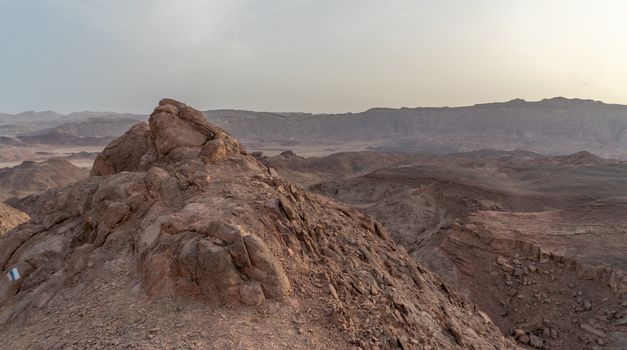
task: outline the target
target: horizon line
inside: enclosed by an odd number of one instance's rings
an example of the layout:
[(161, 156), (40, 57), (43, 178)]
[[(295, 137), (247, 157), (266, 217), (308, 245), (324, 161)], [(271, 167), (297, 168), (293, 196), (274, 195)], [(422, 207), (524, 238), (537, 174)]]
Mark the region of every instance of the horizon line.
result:
[[(549, 98), (543, 98), (539, 100), (526, 100), (522, 98), (515, 98), (504, 101), (480, 102), (473, 104), (469, 104), (452, 106), (448, 105), (432, 106), (418, 106), (410, 107), (406, 106), (394, 107), (373, 107), (357, 112), (350, 111), (346, 112), (315, 112), (293, 111), (280, 111), (260, 110), (241, 108), (213, 108), (209, 109), (192, 107), (202, 112), (223, 111), (231, 110), (236, 111), (276, 114), (296, 114), (319, 115), (330, 115), (353, 114), (357, 114), (379, 109), (401, 110), (406, 109), (425, 109), (448, 108), (452, 109), (457, 108), (467, 108), (494, 104), (521, 103), (537, 103), (560, 100), (585, 102), (601, 104), (611, 106), (627, 106), (627, 103), (622, 103), (606, 102), (601, 100), (573, 97), (556, 96)], [(75, 111), (64, 113), (58, 112), (52, 109), (46, 110), (28, 110), (16, 113), (8, 113), (0, 112), (0, 116), (10, 116), (14, 117), (26, 113), (54, 113), (66, 118), (72, 114), (87, 113), (107, 113), (119, 115), (123, 114), (146, 115), (150, 115), (150, 113), (133, 112), (125, 111), (109, 111), (89, 110)]]

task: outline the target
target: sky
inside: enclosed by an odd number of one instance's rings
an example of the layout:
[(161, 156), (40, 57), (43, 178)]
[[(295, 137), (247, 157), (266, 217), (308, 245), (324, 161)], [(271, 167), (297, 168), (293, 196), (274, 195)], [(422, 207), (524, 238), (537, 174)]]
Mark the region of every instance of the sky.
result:
[(627, 2), (607, 0), (446, 0), (430, 1), (408, 0), (100, 0), (0, 0), (0, 112), (15, 113), (27, 110), (52, 110), (63, 112), (94, 110), (148, 113), (162, 96), (175, 98), (201, 109), (232, 108), (271, 111), (336, 112), (358, 112), (374, 107), (454, 106), (521, 98), (531, 100), (558, 96), (588, 98), (627, 105)]

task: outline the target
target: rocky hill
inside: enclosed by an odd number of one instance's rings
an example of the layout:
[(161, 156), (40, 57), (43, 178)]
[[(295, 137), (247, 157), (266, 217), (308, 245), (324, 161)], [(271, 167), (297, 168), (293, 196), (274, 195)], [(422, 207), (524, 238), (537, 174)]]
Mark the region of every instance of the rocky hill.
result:
[(74, 184), (23, 199), (20, 204), (30, 209), (31, 221), (0, 237), (0, 264), (5, 274), (16, 267), (22, 278), (0, 280), (0, 333), (7, 348), (88, 348), (297, 349), (399, 348), (404, 349), (515, 349), (513, 342), (503, 337), (488, 317), (436, 276), (411, 259), (403, 249), (395, 245), (378, 222), (343, 204), (309, 193), (283, 179), (250, 156), (233, 137), (207, 122), (201, 113), (181, 103), (167, 99), (160, 102), (147, 123), (138, 124), (108, 146), (96, 160), (90, 177)]
[(22, 197), (31, 194), (48, 190), (48, 189), (73, 183), (88, 176), (89, 171), (78, 167), (66, 160), (61, 158), (52, 158), (42, 162), (27, 161), (11, 168), (0, 169), (0, 200), (4, 200), (10, 197)]
[(99, 138), (116, 137), (121, 135), (140, 120), (144, 120), (145, 116), (140, 116), (130, 115), (131, 117), (116, 116), (115, 118), (99, 117), (94, 117), (83, 120), (65, 123), (55, 127), (22, 134), (18, 136), (38, 136), (50, 134), (61, 134), (72, 135), (80, 137), (90, 137)]
[(35, 153), (27, 149), (5, 145), (0, 145), (0, 162), (9, 162), (20, 161), (24, 159), (33, 159), (37, 157)]

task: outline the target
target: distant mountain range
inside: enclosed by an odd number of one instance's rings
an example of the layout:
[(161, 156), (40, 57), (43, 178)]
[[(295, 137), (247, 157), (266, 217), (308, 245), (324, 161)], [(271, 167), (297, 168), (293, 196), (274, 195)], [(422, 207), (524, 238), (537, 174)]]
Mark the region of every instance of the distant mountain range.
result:
[[(359, 113), (329, 114), (285, 113), (275, 113), (238, 110), (215, 110), (203, 112), (207, 118), (250, 145), (277, 144), (284, 145), (348, 145), (358, 143), (370, 149), (384, 151), (412, 151), (436, 153), (462, 152), (489, 148), (504, 150), (522, 149), (547, 154), (568, 154), (584, 150), (606, 157), (627, 159), (627, 106), (589, 100), (573, 99), (559, 97), (533, 102), (518, 99), (507, 102), (482, 104), (463, 107), (403, 108), (398, 109), (376, 108)], [(55, 118), (56, 126), (18, 132), (11, 136), (39, 136), (49, 134), (64, 134), (82, 137), (102, 137), (116, 136), (137, 120), (146, 120), (146, 116), (138, 115), (86, 112), (61, 116), (53, 112), (19, 114), (26, 120), (31, 121), (40, 118)], [(0, 116), (0, 121), (10, 119), (15, 122), (17, 116), (10, 117)], [(3, 129), (8, 130), (7, 125), (0, 125), (0, 136)], [(12, 129), (20, 129), (18, 124)]]
[(106, 112), (90, 111), (74, 112), (66, 115), (51, 111), (27, 111), (16, 114), (8, 114), (0, 113), (0, 123), (5, 124), (9, 124), (13, 123), (20, 124), (41, 121), (52, 122), (56, 121), (63, 123), (70, 121), (77, 121), (86, 120), (90, 118), (105, 118), (109, 119), (126, 118), (144, 118), (146, 115), (128, 113)]
[(372, 149), (402, 151), (429, 151), (439, 153), (467, 151), (489, 148), (507, 150), (521, 149), (550, 154), (569, 154), (582, 149), (608, 157), (627, 157), (627, 106), (608, 104), (596, 101), (560, 98), (554, 98), (535, 102), (527, 102), (520, 99), (502, 103), (480, 104), (466, 107), (418, 108), (377, 108), (359, 113), (333, 114), (294, 114), (260, 113), (233, 110), (209, 111), (205, 113), (210, 120), (246, 141), (259, 141), (292, 140), (300, 142), (336, 143), (365, 142), (372, 144)]
[[(100, 112), (82, 112), (60, 115), (54, 112), (27, 112), (3, 118), (0, 114), (0, 120), (7, 120), (11, 122), (3, 125), (0, 122), (0, 138), (9, 136), (17, 139), (16, 142), (22, 142), (26, 144), (79, 145), (106, 145), (115, 137), (119, 136), (135, 124), (141, 121), (146, 120), (148, 116), (144, 115)], [(6, 139), (3, 143), (9, 143)]]

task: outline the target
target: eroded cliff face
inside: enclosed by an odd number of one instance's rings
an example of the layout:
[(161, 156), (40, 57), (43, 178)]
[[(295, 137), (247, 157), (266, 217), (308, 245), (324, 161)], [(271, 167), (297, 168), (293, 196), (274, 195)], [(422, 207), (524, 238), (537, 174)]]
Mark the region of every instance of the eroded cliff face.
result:
[(379, 223), (347, 206), (307, 192), (278, 177), (244, 151), (237, 140), (205, 120), (200, 112), (175, 100), (162, 100), (147, 123), (138, 124), (108, 146), (96, 160), (90, 177), (77, 183), (23, 199), (18, 205), (28, 208), (33, 220), (0, 237), (0, 265), (5, 273), (15, 268), (20, 272), (20, 279), (0, 281), (0, 332), (11, 348), (25, 348), (32, 344), (48, 348), (126, 346), (132, 348), (174, 348), (182, 344), (192, 348), (297, 348), (507, 349), (515, 346), (475, 307), (418, 264), (392, 242)]

